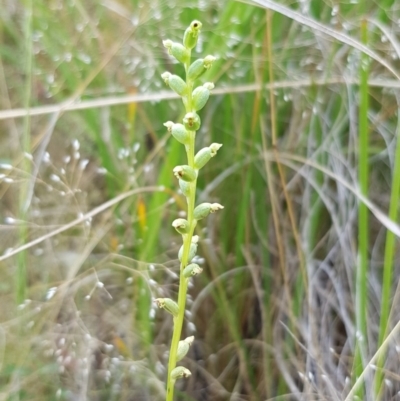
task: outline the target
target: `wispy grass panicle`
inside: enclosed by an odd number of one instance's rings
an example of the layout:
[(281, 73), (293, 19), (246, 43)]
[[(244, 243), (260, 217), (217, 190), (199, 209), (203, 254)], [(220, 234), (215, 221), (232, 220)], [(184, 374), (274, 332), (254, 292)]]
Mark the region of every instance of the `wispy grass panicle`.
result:
[(200, 21), (194, 20), (185, 31), (182, 44), (167, 40), (162, 41), (169, 54), (184, 65), (186, 76), (185, 81), (180, 77), (165, 71), (161, 76), (169, 87), (182, 97), (186, 113), (181, 124), (169, 121), (164, 124), (175, 139), (186, 147), (187, 164), (176, 166), (172, 171), (178, 180), (181, 191), (186, 198), (187, 206), (187, 219), (177, 219), (171, 224), (182, 237), (183, 243), (177, 256), (180, 262), (180, 272), (178, 302), (165, 298), (156, 300), (158, 306), (164, 309), (173, 315), (173, 333), (169, 356), (166, 401), (172, 401), (174, 396), (174, 388), (176, 380), (189, 377), (191, 373), (186, 367), (176, 365), (187, 353), (194, 337), (189, 337), (180, 341), (184, 317), (188, 283), (192, 276), (199, 275), (203, 271), (198, 265), (190, 262), (196, 255), (199, 237), (194, 232), (198, 220), (202, 219), (224, 207), (217, 203), (201, 203), (196, 208), (195, 203), (196, 187), (199, 171), (211, 158), (215, 156), (222, 145), (217, 143), (213, 143), (195, 153), (195, 136), (201, 125), (200, 117), (196, 112), (204, 107), (210, 95), (210, 91), (214, 88), (214, 84), (209, 82), (195, 88), (195, 81), (211, 67), (216, 58), (210, 55), (191, 63), (191, 51), (196, 46), (202, 25)]

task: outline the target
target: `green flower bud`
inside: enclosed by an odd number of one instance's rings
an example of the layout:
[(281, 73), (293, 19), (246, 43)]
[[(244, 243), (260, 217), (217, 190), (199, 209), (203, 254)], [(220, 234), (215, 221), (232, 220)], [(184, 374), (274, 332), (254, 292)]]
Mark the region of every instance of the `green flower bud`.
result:
[(187, 113), (183, 119), (183, 124), (188, 131), (196, 131), (200, 128), (201, 122), (200, 117), (196, 114), (198, 113), (190, 112), (188, 113)]
[(188, 75), (187, 75), (189, 80), (193, 81), (201, 76), (206, 70), (204, 67), (204, 59), (197, 59), (197, 60), (193, 62), (190, 66), (188, 70)]
[(194, 340), (194, 336), (189, 336), (191, 337), (187, 337), (185, 340), (179, 341), (177, 352), (177, 362), (183, 359), (186, 355), (187, 354), (190, 347)]
[(183, 42), (184, 46), (188, 49), (192, 49), (196, 46), (202, 25), (201, 21), (194, 20), (186, 30), (184, 34)]
[(197, 177), (197, 173), (194, 169), (189, 166), (185, 165), (181, 166), (178, 166), (173, 169), (174, 174), (177, 178), (185, 181), (190, 182), (194, 181)]
[(177, 232), (183, 235), (188, 233), (189, 229), (189, 224), (187, 220), (185, 219), (180, 218), (178, 219), (177, 219), (172, 222), (172, 226), (176, 229)]
[(189, 278), (193, 276), (195, 276), (201, 273), (202, 273), (203, 269), (197, 264), (193, 263), (186, 266), (183, 271), (183, 274), (185, 278)]
[(188, 369), (181, 366), (178, 366), (171, 371), (171, 381), (175, 382), (178, 379), (191, 377), (191, 373)]
[(185, 181), (180, 179), (179, 182), (179, 186), (184, 196), (189, 197), (190, 193), (190, 185), (189, 183)]
[(187, 73), (188, 80), (194, 81), (207, 71), (212, 65), (216, 59), (213, 55), (208, 55), (203, 59), (199, 59), (193, 62), (190, 66), (188, 70), (188, 75)]
[(195, 88), (193, 92), (192, 93), (192, 104), (194, 108), (196, 111), (202, 109), (205, 105), (209, 98), (210, 94), (210, 90), (214, 88), (214, 84), (210, 83), (207, 83), (202, 86)]
[(194, 213), (193, 215), (195, 220), (200, 220), (206, 217), (211, 213), (213, 213), (224, 208), (223, 206), (217, 203), (212, 203), (214, 204), (208, 203), (203, 203), (199, 205), (194, 209)]
[(175, 302), (169, 298), (158, 298), (154, 300), (156, 301), (158, 307), (164, 309), (175, 317), (177, 317), (179, 312), (179, 308), (176, 302)]
[(161, 76), (167, 85), (179, 95), (184, 97), (187, 93), (187, 86), (184, 80), (180, 77), (176, 75), (174, 75), (168, 72), (164, 72)]
[(216, 155), (218, 150), (222, 147), (222, 144), (214, 143), (207, 147), (206, 147), (202, 149), (195, 155), (194, 162), (195, 169), (199, 169), (203, 167), (210, 159)]
[[(196, 235), (192, 237), (191, 245), (190, 246), (188, 258), (188, 262), (189, 262), (193, 259), (196, 254), (197, 250), (199, 237)], [(178, 254), (178, 258), (181, 263), (182, 262), (183, 252), (183, 244), (179, 250)]]
[(190, 136), (183, 124), (176, 124), (171, 121), (169, 121), (163, 124), (166, 126), (168, 130), (177, 141), (185, 145), (189, 144), (190, 140)]
[(163, 43), (164, 47), (167, 48), (169, 54), (171, 55), (180, 62), (184, 64), (185, 63), (189, 60), (189, 51), (182, 44), (168, 40), (164, 40)]

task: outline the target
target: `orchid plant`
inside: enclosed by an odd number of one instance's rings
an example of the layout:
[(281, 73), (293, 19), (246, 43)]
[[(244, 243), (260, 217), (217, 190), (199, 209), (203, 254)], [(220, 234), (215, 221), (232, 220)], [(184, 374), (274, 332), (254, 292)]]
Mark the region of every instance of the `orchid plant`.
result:
[(187, 202), (187, 219), (180, 218), (173, 221), (172, 225), (178, 233), (182, 235), (183, 244), (178, 253), (180, 264), (179, 290), (177, 302), (169, 298), (159, 298), (155, 300), (159, 307), (164, 309), (173, 316), (173, 332), (169, 356), (166, 397), (166, 401), (173, 401), (175, 384), (178, 379), (190, 377), (191, 373), (185, 366), (177, 366), (178, 362), (184, 358), (194, 340), (193, 336), (181, 340), (182, 330), (184, 319), (186, 299), (189, 280), (202, 272), (202, 268), (192, 261), (196, 254), (199, 238), (194, 232), (198, 221), (223, 208), (219, 203), (202, 203), (196, 206), (195, 201), (197, 180), (199, 172), (211, 158), (215, 156), (222, 145), (218, 143), (213, 143), (195, 153), (195, 136), (201, 125), (201, 121), (197, 112), (204, 107), (210, 96), (210, 92), (214, 87), (213, 83), (207, 82), (202, 85), (195, 87), (197, 81), (212, 65), (215, 60), (214, 56), (209, 55), (191, 62), (191, 52), (196, 46), (202, 25), (200, 21), (194, 20), (185, 31), (182, 44), (168, 40), (162, 42), (170, 55), (184, 65), (186, 75), (185, 80), (168, 72), (163, 72), (162, 77), (166, 84), (181, 97), (186, 111), (182, 123), (176, 123), (169, 121), (164, 124), (173, 137), (185, 147), (187, 158), (187, 164), (176, 166), (172, 171), (178, 180), (180, 189)]

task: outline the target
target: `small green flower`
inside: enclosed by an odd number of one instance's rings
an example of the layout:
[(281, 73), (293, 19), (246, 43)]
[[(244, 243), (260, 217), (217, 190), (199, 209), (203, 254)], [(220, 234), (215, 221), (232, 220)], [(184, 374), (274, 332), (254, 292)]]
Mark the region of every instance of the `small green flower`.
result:
[(190, 140), (190, 136), (183, 124), (176, 124), (171, 121), (169, 121), (163, 124), (166, 126), (168, 130), (177, 141), (181, 143), (186, 145), (189, 144)]
[(200, 118), (197, 113), (192, 112), (188, 112), (183, 119), (183, 124), (187, 130), (192, 131), (196, 131), (200, 128), (201, 122)]
[(179, 367), (174, 368), (171, 373), (171, 380), (174, 381), (181, 378), (187, 378), (191, 376), (191, 372), (188, 369), (181, 366), (177, 366)]
[(197, 111), (203, 108), (207, 102), (209, 98), (210, 94), (210, 90), (214, 89), (214, 84), (208, 82), (201, 86), (194, 89), (192, 93), (192, 100), (193, 108)]
[(184, 34), (183, 42), (184, 46), (188, 49), (192, 49), (196, 46), (202, 25), (201, 21), (194, 20), (186, 30)]
[(158, 298), (154, 300), (156, 301), (158, 307), (164, 309), (175, 317), (177, 317), (179, 312), (179, 308), (176, 302), (175, 302), (169, 298)]
[(189, 67), (187, 76), (190, 81), (193, 81), (197, 79), (208, 70), (216, 59), (213, 55), (208, 55), (203, 59), (199, 59), (193, 62)]
[(222, 147), (222, 144), (214, 143), (207, 147), (203, 148), (195, 155), (194, 164), (196, 169), (201, 169), (210, 159), (216, 155), (218, 150)]
[(183, 359), (186, 355), (188, 352), (190, 347), (194, 340), (194, 336), (189, 336), (191, 337), (187, 337), (185, 340), (179, 341), (177, 353), (177, 361), (179, 361)]
[(186, 48), (181, 44), (168, 39), (163, 41), (163, 44), (165, 48), (167, 48), (169, 54), (176, 58), (179, 62), (184, 63), (186, 63), (189, 59), (189, 52), (187, 48)]
[(184, 80), (180, 77), (176, 75), (174, 75), (168, 72), (164, 72), (161, 76), (167, 85), (179, 95), (182, 96), (186, 96), (187, 94), (188, 89), (187, 85)]
[[(196, 235), (192, 237), (192, 241), (191, 242), (189, 251), (188, 262), (190, 262), (196, 255), (198, 244), (199, 237)], [(178, 253), (178, 258), (181, 262), (182, 261), (183, 253), (184, 246), (182, 245)]]
[(196, 220), (200, 220), (206, 217), (211, 213), (213, 213), (224, 208), (223, 206), (217, 203), (203, 203), (199, 205), (194, 209), (194, 217)]
[(187, 182), (183, 180), (179, 179), (179, 186), (182, 192), (182, 193), (185, 197), (189, 197), (190, 195), (190, 184)]
[(189, 224), (187, 220), (185, 219), (180, 218), (173, 221), (172, 225), (176, 230), (179, 233), (183, 235), (187, 234), (189, 230)]
[(197, 173), (194, 169), (187, 165), (182, 165), (184, 166), (178, 166), (173, 169), (173, 172), (176, 177), (181, 180), (185, 181), (190, 182), (194, 181), (197, 177)]
[(185, 278), (189, 278), (193, 276), (195, 276), (201, 273), (202, 273), (203, 270), (198, 264), (192, 263), (185, 267), (184, 271), (183, 269), (183, 274)]

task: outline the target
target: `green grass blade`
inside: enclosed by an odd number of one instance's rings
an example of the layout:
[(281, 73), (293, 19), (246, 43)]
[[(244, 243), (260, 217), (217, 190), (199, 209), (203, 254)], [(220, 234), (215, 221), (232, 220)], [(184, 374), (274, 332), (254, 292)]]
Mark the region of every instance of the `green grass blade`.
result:
[[(358, 211), (358, 261), (355, 280), (356, 284), (355, 294), (356, 298), (356, 350), (354, 364), (354, 378), (359, 377), (364, 369), (364, 359), (366, 355), (367, 329), (368, 289), (369, 239), (369, 214), (368, 209), (364, 203), (360, 203)], [(367, 197), (369, 188), (369, 123), (368, 119), (369, 97), (368, 87), (369, 67), (369, 58), (363, 54), (361, 58), (360, 71), (360, 82), (359, 135), (359, 156), (358, 160), (359, 176), (359, 184), (361, 193)], [(361, 28), (362, 42), (367, 43), (367, 21), (363, 20)], [(363, 390), (361, 387), (358, 396), (363, 399)]]

